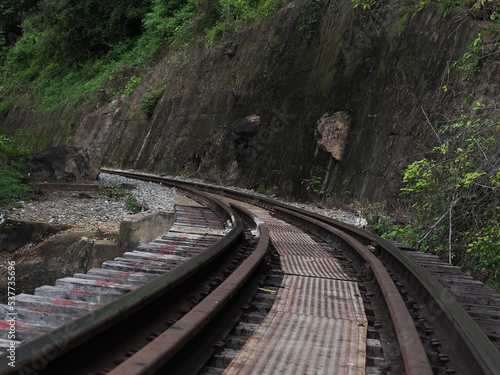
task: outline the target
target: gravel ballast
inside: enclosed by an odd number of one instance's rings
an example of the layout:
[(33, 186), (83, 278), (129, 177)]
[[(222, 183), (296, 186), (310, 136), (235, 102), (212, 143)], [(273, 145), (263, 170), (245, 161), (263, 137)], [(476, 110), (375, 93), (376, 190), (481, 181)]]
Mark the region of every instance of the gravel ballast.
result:
[(147, 214), (160, 211), (173, 211), (175, 190), (158, 184), (150, 183), (101, 172), (99, 180), (92, 185), (111, 187), (124, 186), (123, 196), (114, 198), (107, 196), (105, 192), (111, 189), (102, 189), (98, 192), (58, 191), (44, 191), (39, 200), (27, 203), (19, 202), (23, 207), (0, 211), (5, 217), (12, 220), (42, 222), (53, 224), (62, 224), (71, 226), (73, 231), (88, 231), (99, 230), (103, 232), (117, 232), (121, 221), (124, 216), (134, 213), (126, 210), (127, 195), (133, 198), (142, 209), (137, 214)]
[[(59, 191), (44, 191), (39, 200), (26, 203), (20, 202), (21, 207), (8, 210), (0, 210), (0, 214), (5, 218), (13, 220), (40, 222), (69, 225), (73, 231), (88, 231), (99, 230), (106, 233), (118, 231), (120, 223), (123, 217), (133, 213), (126, 210), (126, 195), (132, 197), (138, 204), (141, 209), (137, 214), (148, 214), (160, 211), (167, 211), (172, 212), (174, 208), (174, 200), (177, 195), (176, 189), (169, 188), (155, 183), (151, 183), (106, 173), (101, 173), (98, 180), (93, 185), (112, 187), (121, 186), (125, 187), (124, 195), (117, 198), (106, 196), (102, 190), (97, 192)], [(293, 204), (303, 209), (319, 213), (324, 215), (362, 228), (367, 223), (359, 215), (340, 210), (332, 210), (319, 208), (313, 205)], [(252, 190), (234, 188), (234, 190), (249, 192), (255, 194)]]

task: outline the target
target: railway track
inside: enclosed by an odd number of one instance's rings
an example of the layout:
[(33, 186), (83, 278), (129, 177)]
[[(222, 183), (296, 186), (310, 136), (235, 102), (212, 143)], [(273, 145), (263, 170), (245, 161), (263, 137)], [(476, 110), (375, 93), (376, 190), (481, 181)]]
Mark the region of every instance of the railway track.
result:
[[(0, 374), (22, 373), (45, 374), (253, 374), (274, 373), (305, 374), (500, 374), (499, 330), (500, 297), (435, 258), (406, 249), (346, 224), (290, 207), (276, 201), (200, 184), (193, 190), (184, 183), (154, 176), (105, 171), (177, 187), (200, 204), (196, 207), (177, 206), (174, 227), (165, 236), (83, 275), (58, 280), (55, 286), (41, 286), (33, 296), (16, 295), (14, 312), (4, 305), (0, 345), (6, 353), (0, 359)], [(16, 334), (14, 351), (9, 335)], [(11, 366), (12, 353), (16, 367)]]

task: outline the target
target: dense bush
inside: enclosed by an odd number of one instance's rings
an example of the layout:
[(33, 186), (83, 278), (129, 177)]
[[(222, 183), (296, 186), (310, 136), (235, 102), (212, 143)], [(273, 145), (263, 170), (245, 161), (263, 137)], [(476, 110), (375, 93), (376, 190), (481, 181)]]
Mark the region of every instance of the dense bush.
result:
[(22, 22), (26, 17), (29, 11), (36, 6), (38, 0), (2, 0), (0, 3), (0, 58), (4, 58), (5, 55), (9, 47), (13, 45), (21, 35), (22, 31), (20, 26)]
[[(4, 54), (0, 56), (0, 107), (7, 108), (8, 104), (2, 104), (28, 91), (43, 104), (41, 108), (48, 108), (72, 101), (85, 99), (110, 101), (120, 94), (131, 94), (130, 78), (139, 76), (161, 52), (175, 44), (177, 48), (182, 48), (193, 38), (207, 38), (209, 44), (216, 43), (236, 30), (239, 23), (251, 21), (265, 14), (276, 6), (279, 0), (171, 0), (111, 0), (107, 1), (87, 0), (72, 2), (65, 0), (6, 1), (5, 6), (12, 12), (23, 5), (22, 22), (19, 32), (23, 36), (12, 46), (4, 47)], [(103, 85), (113, 81), (113, 90), (103, 95)], [(121, 74), (125, 65), (131, 74), (125, 77)]]
[(21, 133), (17, 133), (12, 138), (4, 134), (0, 134), (0, 205), (6, 205), (21, 199), (30, 199), (34, 196), (35, 190), (35, 186), (29, 181), (29, 163), (25, 160), (21, 158), (17, 158), (17, 156), (28, 153), (29, 150), (20, 146), (22, 137)]
[[(500, 280), (500, 120), (498, 116), (491, 118), (483, 118), (479, 115), (474, 121), (463, 116), (460, 121), (447, 125), (442, 125), (436, 135), (440, 143), (428, 157), (413, 162), (406, 169), (402, 191), (409, 203), (411, 219), (407, 224), (394, 225), (386, 219), (379, 217), (374, 218), (373, 224), (384, 236), (401, 241), (420, 250), (437, 252), (447, 258), (450, 262), (462, 265), (473, 274), (493, 282)], [(478, 103), (476, 109), (480, 112), (487, 110), (487, 106)]]

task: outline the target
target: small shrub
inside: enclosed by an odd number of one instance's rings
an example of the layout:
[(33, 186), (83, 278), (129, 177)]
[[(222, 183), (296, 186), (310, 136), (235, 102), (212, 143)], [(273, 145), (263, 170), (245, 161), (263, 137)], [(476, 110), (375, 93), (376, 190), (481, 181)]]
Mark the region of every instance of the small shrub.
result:
[(140, 107), (140, 108), (144, 114), (148, 117), (152, 116), (156, 107), (157, 103), (164, 91), (164, 87), (149, 93), (145, 94), (143, 97), (142, 103)]
[(125, 88), (125, 95), (129, 95), (133, 93), (133, 92), (139, 84), (141, 80), (139, 77), (133, 76), (132, 76), (129, 81), (129, 82)]
[(100, 185), (99, 188), (100, 192), (104, 195), (108, 196), (109, 199), (117, 199), (125, 196), (125, 189), (123, 186), (117, 185), (119, 186), (104, 185)]
[(455, 69), (459, 71), (465, 72), (465, 79), (470, 78), (475, 73), (479, 73), (481, 70), (481, 64), (484, 58), (494, 53), (500, 45), (500, 24), (496, 23), (493, 23), (484, 30), (479, 32), (477, 37), (471, 44), (468, 49), (461, 58), (457, 60), (451, 65), (450, 69)]
[(11, 137), (4, 134), (0, 134), (0, 205), (6, 205), (18, 200), (28, 200), (33, 199), (36, 193), (36, 187), (29, 177), (29, 172), (31, 167), (29, 162), (23, 158), (16, 158), (20, 155), (28, 153), (30, 151), (21, 145), (22, 134), (19, 132)]
[(125, 207), (127, 211), (127, 212), (132, 213), (136, 212), (138, 206), (136, 201), (133, 196), (127, 195), (126, 194), (125, 201)]
[(306, 187), (307, 192), (311, 194), (312, 193), (320, 196), (324, 194), (326, 192), (322, 189), (322, 185), (321, 178), (317, 176), (312, 176), (312, 177), (305, 179), (301, 180), (301, 185), (305, 185)]

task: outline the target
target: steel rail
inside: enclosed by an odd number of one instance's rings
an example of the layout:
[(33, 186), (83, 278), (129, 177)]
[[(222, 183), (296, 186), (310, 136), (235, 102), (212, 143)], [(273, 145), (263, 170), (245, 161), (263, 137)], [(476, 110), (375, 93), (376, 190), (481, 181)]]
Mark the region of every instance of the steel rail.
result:
[[(459, 352), (465, 363), (469, 368), (468, 374), (483, 374), (500, 375), (500, 357), (499, 352), (478, 325), (448, 291), (425, 269), (394, 245), (383, 238), (345, 223), (271, 199), (257, 195), (239, 192), (228, 188), (212, 186), (208, 184), (183, 182), (179, 180), (155, 176), (155, 180), (176, 186), (182, 189), (188, 185), (218, 194), (227, 196), (247, 202), (255, 202), (260, 206), (272, 210), (279, 208), (287, 209), (313, 218), (346, 232), (363, 244), (368, 245), (375, 241), (381, 252), (379, 256), (387, 262), (396, 263), (402, 270), (406, 270), (410, 273), (412, 280), (421, 286), (420, 292), (426, 295), (427, 304), (433, 306), (433, 310), (436, 317), (441, 319), (441, 323), (451, 336), (454, 331), (453, 338), (458, 341), (454, 348)], [(103, 169), (103, 172), (112, 173), (135, 178), (133, 173)], [(152, 177), (145, 174), (139, 174), (143, 178)]]
[(205, 193), (197, 192), (203, 199), (221, 212), (231, 221), (232, 228), (227, 235), (203, 252), (147, 284), (126, 294), (112, 302), (69, 323), (59, 327), (48, 333), (40, 336), (16, 348), (16, 356), (15, 367), (9, 367), (9, 358), (5, 355), (0, 358), (0, 375), (15, 374), (35, 374), (41, 371), (52, 361), (122, 321), (178, 287), (194, 275), (209, 266), (237, 241), (243, 233), (243, 224), (239, 216), (230, 207)]
[(436, 319), (440, 319), (443, 329), (458, 342), (455, 348), (463, 359), (464, 364), (469, 367), (468, 374), (483, 374), (500, 375), (500, 353), (482, 330), (450, 293), (424, 268), (394, 245), (385, 239), (344, 223), (320, 215), (295, 208), (295, 212), (300, 212), (348, 232), (366, 245), (374, 242), (379, 246), (381, 258), (387, 262), (395, 264), (403, 271), (408, 270), (411, 275), (411, 284), (421, 286), (420, 293), (426, 295), (426, 304), (432, 306)]
[(405, 303), (382, 262), (363, 245), (358, 241), (348, 234), (323, 222), (293, 211), (278, 207), (276, 212), (277, 216), (282, 216), (293, 217), (294, 219), (320, 228), (340, 239), (357, 252), (370, 266), (372, 270), (384, 297), (392, 318), (403, 358), (406, 374), (411, 375), (431, 375), (433, 372), (426, 353), (412, 318), (407, 309)]
[[(260, 238), (255, 251), (223, 282), (209, 295), (173, 325), (152, 341), (109, 373), (109, 375), (142, 375), (153, 374), (168, 362), (204, 328), (208, 325), (223, 308), (230, 303), (243, 285), (257, 269), (266, 256), (269, 244), (269, 233), (265, 224), (259, 223), (257, 229)], [(251, 213), (241, 207), (234, 207), (252, 218)]]

